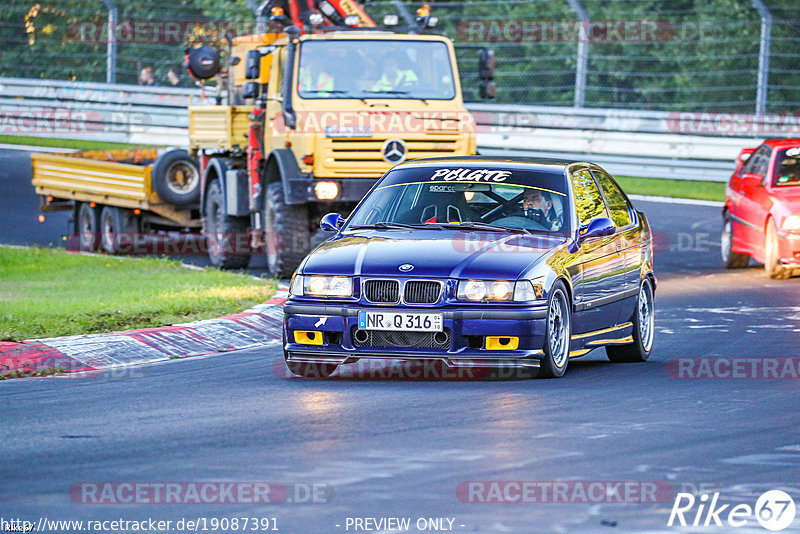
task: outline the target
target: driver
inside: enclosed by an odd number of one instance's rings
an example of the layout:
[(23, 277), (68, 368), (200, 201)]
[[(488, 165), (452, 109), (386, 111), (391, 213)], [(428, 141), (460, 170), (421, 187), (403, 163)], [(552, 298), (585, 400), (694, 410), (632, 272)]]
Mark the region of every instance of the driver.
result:
[(541, 191), (530, 189), (526, 189), (523, 199), (523, 211), (525, 217), (535, 222), (548, 229), (555, 229), (555, 224), (557, 217), (551, 200)]
[(381, 78), (372, 86), (372, 92), (388, 92), (410, 86), (417, 82), (418, 78), (415, 72), (411, 69), (401, 68), (406, 63), (407, 57), (402, 53), (393, 54), (388, 53), (383, 59), (382, 69), (383, 71)]

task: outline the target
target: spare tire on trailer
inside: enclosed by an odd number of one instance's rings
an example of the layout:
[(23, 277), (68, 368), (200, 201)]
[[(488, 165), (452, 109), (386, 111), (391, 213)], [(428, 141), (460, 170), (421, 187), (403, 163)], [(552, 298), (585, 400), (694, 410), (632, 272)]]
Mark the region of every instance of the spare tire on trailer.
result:
[(151, 172), (151, 180), (153, 187), (161, 200), (176, 206), (186, 207), (199, 204), (200, 195), (200, 170), (198, 161), (185, 150), (175, 149), (166, 152), (157, 158)]

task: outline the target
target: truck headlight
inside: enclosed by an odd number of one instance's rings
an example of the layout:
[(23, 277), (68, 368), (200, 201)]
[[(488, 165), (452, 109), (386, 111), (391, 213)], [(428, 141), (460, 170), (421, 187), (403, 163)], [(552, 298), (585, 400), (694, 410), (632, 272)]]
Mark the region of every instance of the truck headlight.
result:
[(350, 297), (353, 293), (353, 285), (351, 277), (343, 276), (302, 275), (295, 275), (290, 287), (290, 294), (295, 295), (318, 297)]
[(792, 215), (783, 220), (782, 229), (790, 231), (795, 231), (800, 230), (800, 215)]
[(529, 280), (525, 280), (514, 282), (502, 280), (461, 280), (458, 285), (457, 296), (458, 300), (481, 301), (514, 301), (518, 302), (531, 301), (542, 299), (544, 295), (543, 287), (538, 281), (535, 283)]
[(339, 193), (338, 185), (336, 182), (324, 181), (320, 181), (315, 184), (315, 193), (318, 199), (323, 200), (332, 200), (336, 199)]

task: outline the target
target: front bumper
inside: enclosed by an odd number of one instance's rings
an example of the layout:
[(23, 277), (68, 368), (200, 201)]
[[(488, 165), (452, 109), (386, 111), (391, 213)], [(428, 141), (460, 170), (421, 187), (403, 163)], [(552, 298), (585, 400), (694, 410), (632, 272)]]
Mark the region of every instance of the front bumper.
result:
[[(545, 335), (546, 304), (510, 309), (493, 309), (418, 307), (366, 307), (359, 305), (340, 305), (290, 302), (284, 305), (283, 339), (286, 356), (289, 361), (345, 364), (365, 359), (438, 360), (450, 367), (538, 367)], [(358, 328), (358, 314), (360, 310), (438, 313), (443, 314), (443, 328), (449, 333), (447, 344), (434, 347), (398, 346), (394, 345), (366, 346), (355, 341), (354, 336)], [(518, 347), (514, 350), (488, 350), (483, 342), (487, 336), (518, 337)], [(294, 331), (322, 332), (322, 344), (316, 345), (296, 343)]]
[[(294, 204), (312, 202), (349, 202), (356, 203), (361, 200), (376, 182), (377, 178), (340, 178), (326, 178), (316, 177), (312, 174), (308, 173), (295, 178), (289, 181), (288, 202)], [(316, 196), (315, 187), (318, 182), (332, 182), (336, 183), (339, 193), (336, 198), (328, 200), (321, 200)]]
[(778, 247), (779, 261), (780, 263), (789, 267), (796, 268), (800, 267), (800, 233), (793, 232), (786, 234), (778, 234)]

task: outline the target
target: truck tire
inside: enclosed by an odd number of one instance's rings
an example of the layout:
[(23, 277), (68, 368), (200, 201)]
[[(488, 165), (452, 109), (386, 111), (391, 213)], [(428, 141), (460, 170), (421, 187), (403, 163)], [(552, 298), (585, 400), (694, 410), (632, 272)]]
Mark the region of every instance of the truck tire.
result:
[(100, 215), (99, 233), (100, 235), (100, 247), (102, 251), (111, 254), (126, 254), (131, 247), (134, 237), (134, 233), (138, 232), (138, 220), (130, 210), (111, 206), (103, 206)]
[(285, 278), (290, 277), (307, 254), (309, 250), (310, 234), (308, 208), (304, 205), (288, 205), (285, 201), (282, 182), (272, 182), (267, 186), (265, 202), (264, 227), (266, 234), (267, 252), (267, 266), (270, 273), (275, 276)]
[(200, 171), (198, 161), (184, 150), (171, 150), (160, 155), (152, 168), (151, 177), (152, 184), (160, 199), (170, 204), (178, 206), (188, 206), (198, 204), (200, 197)]
[(87, 203), (79, 203), (75, 220), (76, 230), (79, 240), (79, 247), (80, 251), (89, 252), (93, 252), (98, 250), (100, 239), (100, 235), (99, 231), (100, 225), (99, 211)]
[(241, 269), (247, 267), (250, 260), (249, 250), (236, 250), (241, 239), (236, 237), (249, 231), (249, 224), (246, 219), (227, 215), (225, 211), (220, 181), (215, 179), (209, 185), (205, 202), (205, 208), (204, 231), (209, 259), (214, 266), (224, 269)]

